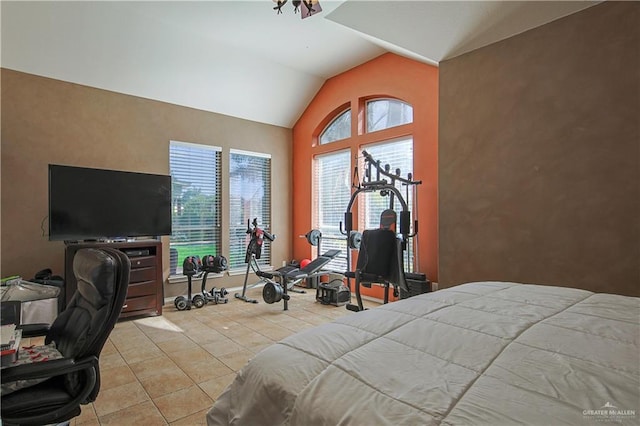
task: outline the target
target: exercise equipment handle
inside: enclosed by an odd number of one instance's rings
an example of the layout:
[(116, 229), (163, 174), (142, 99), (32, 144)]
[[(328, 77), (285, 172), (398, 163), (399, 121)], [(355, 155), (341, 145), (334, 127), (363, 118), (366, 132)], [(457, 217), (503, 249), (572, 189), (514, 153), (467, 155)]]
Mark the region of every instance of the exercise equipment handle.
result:
[(276, 235), (275, 234), (271, 234), (268, 232), (264, 230), (262, 230), (264, 238), (272, 242), (276, 239)]
[(363, 149), (362, 154), (364, 157), (367, 164), (368, 170), (372, 166), (376, 167), (376, 180), (380, 182), (380, 175), (385, 176), (393, 180), (397, 180), (404, 184), (417, 185), (423, 183), (420, 181), (415, 181), (391, 174), (390, 172), (386, 170), (380, 165), (380, 160), (376, 161), (370, 153)]

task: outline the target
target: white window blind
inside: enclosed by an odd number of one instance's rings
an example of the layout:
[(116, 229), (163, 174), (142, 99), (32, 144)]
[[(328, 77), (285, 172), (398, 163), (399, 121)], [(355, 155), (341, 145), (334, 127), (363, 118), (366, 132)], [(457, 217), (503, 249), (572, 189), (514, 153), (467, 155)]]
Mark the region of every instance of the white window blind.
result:
[[(229, 255), (228, 259), (229, 269), (246, 268), (245, 257), (246, 249), (251, 236), (247, 233), (247, 222), (257, 218), (258, 226), (272, 234), (275, 232), (271, 229), (271, 155), (237, 150), (236, 150), (231, 150), (229, 165), (229, 202), (230, 216)], [(262, 244), (261, 257), (257, 261), (260, 266), (266, 266), (271, 265), (271, 244), (266, 238)], [(278, 244), (277, 240), (272, 244)]]
[(329, 263), (325, 268), (339, 272), (344, 272), (348, 270), (346, 262), (347, 248), (346, 237), (340, 233), (340, 222), (344, 222), (344, 214), (347, 208), (351, 195), (351, 170), (350, 151), (346, 150), (328, 154), (315, 156), (314, 178), (316, 193), (316, 203), (317, 207), (315, 228), (321, 231), (322, 235), (321, 248), (322, 252), (332, 249), (341, 249), (341, 254)]
[(319, 140), (321, 145), (351, 137), (351, 109), (347, 109), (335, 118), (323, 131), (320, 135)]
[(203, 256), (211, 254), (216, 255), (221, 254), (221, 149), (218, 147), (174, 141), (170, 141), (170, 173), (172, 177), (172, 234), (170, 238), (170, 245), (171, 275), (182, 274), (182, 263), (185, 257), (193, 255)]
[[(413, 173), (413, 139), (409, 137), (391, 141), (368, 145), (363, 147), (375, 160), (379, 160), (382, 166), (389, 165), (391, 173), (395, 174), (396, 169), (400, 169), (400, 176), (406, 179), (409, 173)], [(390, 196), (381, 196), (379, 192), (374, 193), (366, 193), (361, 197), (359, 208), (360, 215), (359, 222), (364, 227), (360, 229), (372, 229), (379, 228), (380, 222), (380, 216), (383, 210), (390, 208)], [(412, 188), (407, 192), (407, 186), (396, 183), (396, 187), (398, 188), (412, 213), (412, 222), (415, 218), (413, 212), (413, 199)], [(405, 272), (413, 272), (413, 239), (409, 239), (405, 256)], [(393, 207), (397, 214), (398, 219), (395, 230), (400, 231), (399, 220), (402, 207), (396, 198)]]
[(413, 122), (413, 111), (412, 106), (404, 102), (392, 99), (377, 99), (366, 102), (366, 114), (367, 132), (372, 132)]

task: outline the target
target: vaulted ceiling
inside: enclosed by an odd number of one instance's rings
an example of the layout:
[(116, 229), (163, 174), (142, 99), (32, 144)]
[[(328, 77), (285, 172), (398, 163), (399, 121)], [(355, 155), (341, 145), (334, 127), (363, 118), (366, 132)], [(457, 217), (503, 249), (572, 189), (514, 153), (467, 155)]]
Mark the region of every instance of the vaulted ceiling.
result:
[(281, 15), (276, 13), (274, 2), (267, 0), (254, 1), (236, 0), (232, 1), (144, 1), (138, 2), (92, 1), (1, 1), (1, 67), (123, 93), (290, 128), (327, 79), (386, 52), (392, 52), (437, 66), (439, 62), (506, 38), (594, 5), (598, 1), (532, 2), (502, 1), (368, 1), (354, 0), (338, 1), (320, 0), (321, 11), (303, 20), (294, 10), (291, 0), (283, 6)]

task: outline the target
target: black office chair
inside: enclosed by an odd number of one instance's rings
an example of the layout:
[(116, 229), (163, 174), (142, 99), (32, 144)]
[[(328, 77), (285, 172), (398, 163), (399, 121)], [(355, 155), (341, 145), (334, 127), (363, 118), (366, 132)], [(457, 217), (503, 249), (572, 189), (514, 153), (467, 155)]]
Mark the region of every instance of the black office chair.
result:
[(389, 302), (389, 286), (393, 285), (395, 289), (401, 289), (408, 292), (403, 263), (402, 241), (398, 238), (393, 230), (387, 229), (375, 229), (373, 230), (366, 230), (362, 233), (356, 270), (345, 274), (348, 278), (355, 278), (355, 292), (358, 305), (348, 304), (347, 309), (358, 312), (364, 310), (361, 293), (360, 286), (371, 287), (371, 283), (379, 283), (384, 285), (384, 304)]
[(53, 341), (62, 358), (30, 363), (3, 368), (1, 374), (2, 385), (24, 381), (31, 384), (35, 379), (44, 380), (39, 383), (30, 385), (1, 397), (1, 416), (3, 425), (32, 425), (55, 424), (69, 420), (81, 413), (80, 406), (95, 401), (100, 388), (99, 355), (119, 316), (126, 296), (129, 281), (130, 263), (128, 257), (119, 251), (105, 248), (101, 249), (80, 249), (73, 259), (73, 269), (77, 282), (77, 289), (66, 309), (56, 319), (48, 330), (43, 330), (46, 346)]

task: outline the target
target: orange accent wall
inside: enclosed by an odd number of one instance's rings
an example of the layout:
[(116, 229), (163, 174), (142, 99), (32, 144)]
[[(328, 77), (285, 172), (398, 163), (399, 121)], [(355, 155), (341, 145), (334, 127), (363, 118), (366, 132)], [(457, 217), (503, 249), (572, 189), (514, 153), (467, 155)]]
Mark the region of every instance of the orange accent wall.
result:
[[(312, 247), (302, 238), (297, 238), (312, 229), (313, 217), (312, 164), (314, 155), (349, 148), (353, 159), (362, 145), (383, 139), (390, 139), (411, 134), (414, 141), (414, 179), (423, 181), (417, 188), (417, 217), (412, 210), (412, 219), (417, 219), (419, 223), (418, 246), (418, 271), (426, 274), (431, 281), (438, 281), (437, 263), (437, 211), (438, 105), (438, 68), (390, 53), (386, 53), (370, 61), (327, 80), (303, 113), (293, 128), (293, 213), (293, 254), (295, 259), (312, 258)], [(358, 106), (363, 104), (364, 100), (372, 97), (386, 97), (397, 98), (411, 104), (413, 108), (413, 123), (369, 134), (360, 131), (363, 127), (363, 117), (357, 116)], [(336, 111), (342, 110), (347, 106), (352, 107), (352, 138), (320, 146), (316, 144), (317, 136), (333, 117)], [(381, 289), (374, 288), (369, 294), (365, 288), (362, 293), (381, 297)], [(353, 209), (355, 219), (358, 212)]]

